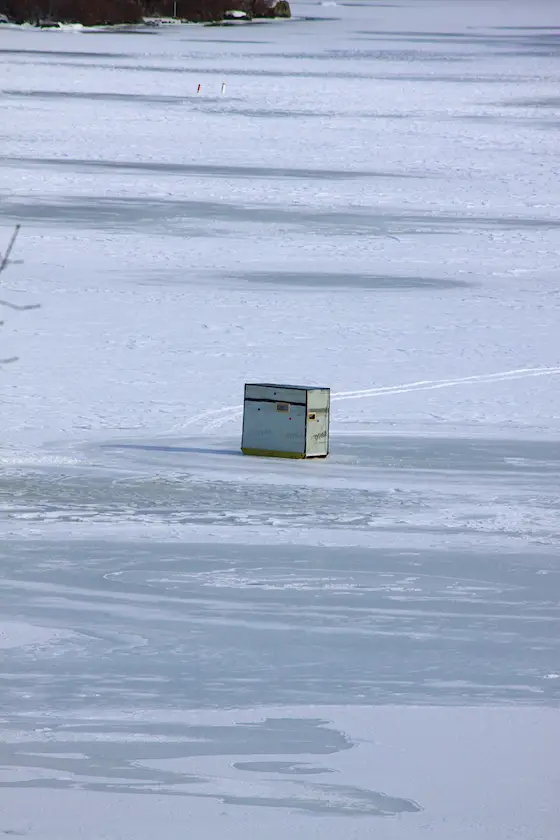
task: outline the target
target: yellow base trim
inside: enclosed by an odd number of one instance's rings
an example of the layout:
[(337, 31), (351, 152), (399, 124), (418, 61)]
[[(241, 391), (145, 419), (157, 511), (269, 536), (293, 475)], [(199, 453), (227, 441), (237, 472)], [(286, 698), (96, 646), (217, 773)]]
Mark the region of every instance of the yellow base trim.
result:
[(294, 459), (303, 459), (306, 457), (304, 453), (290, 452), (271, 450), (267, 450), (248, 448), (242, 448), (242, 453), (245, 455), (267, 457), (287, 458)]

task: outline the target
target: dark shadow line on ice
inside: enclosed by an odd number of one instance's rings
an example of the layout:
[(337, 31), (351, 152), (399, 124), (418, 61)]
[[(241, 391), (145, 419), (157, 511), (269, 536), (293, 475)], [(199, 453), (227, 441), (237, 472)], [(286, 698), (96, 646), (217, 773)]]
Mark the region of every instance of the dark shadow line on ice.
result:
[(135, 444), (117, 443), (115, 444), (105, 444), (101, 445), (100, 449), (111, 449), (122, 450), (126, 449), (146, 451), (166, 452), (173, 453), (187, 453), (238, 456), (242, 457), (242, 452), (239, 450), (196, 447), (176, 446), (167, 445)]

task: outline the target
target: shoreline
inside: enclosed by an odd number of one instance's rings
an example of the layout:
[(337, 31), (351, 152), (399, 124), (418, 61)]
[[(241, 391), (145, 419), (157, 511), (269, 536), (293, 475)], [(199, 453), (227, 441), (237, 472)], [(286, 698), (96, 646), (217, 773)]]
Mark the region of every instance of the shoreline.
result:
[(74, 2), (61, 2), (58, 9), (53, 10), (53, 2), (37, 2), (33, 15), (27, 14), (27, 4), (18, 0), (0, 0), (0, 26), (17, 27), (27, 27), (35, 29), (53, 29), (134, 26), (153, 26), (195, 24), (210, 25), (232, 25), (262, 20), (278, 20), (291, 18), (291, 10), (288, 0), (208, 0), (198, 3), (194, 0), (163, 0), (150, 4), (141, 0), (126, 0), (122, 3), (97, 2), (97, 11), (93, 11), (78, 0)]

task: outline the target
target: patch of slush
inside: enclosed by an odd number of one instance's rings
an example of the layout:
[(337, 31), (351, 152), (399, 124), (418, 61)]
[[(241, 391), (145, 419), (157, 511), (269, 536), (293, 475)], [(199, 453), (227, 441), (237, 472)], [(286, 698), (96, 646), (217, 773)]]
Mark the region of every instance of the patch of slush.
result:
[(19, 621), (6, 620), (0, 616), (0, 649), (4, 650), (25, 647), (37, 648), (54, 644), (61, 640), (72, 638), (74, 634), (72, 630), (37, 626)]

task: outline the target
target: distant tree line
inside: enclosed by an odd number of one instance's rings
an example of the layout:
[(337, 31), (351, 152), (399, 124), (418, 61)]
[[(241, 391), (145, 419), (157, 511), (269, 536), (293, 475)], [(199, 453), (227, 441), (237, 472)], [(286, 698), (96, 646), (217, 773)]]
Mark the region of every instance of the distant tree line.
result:
[(0, 0), (0, 14), (9, 20), (18, 23), (48, 24), (49, 22), (80, 23), (87, 26), (131, 23), (140, 23), (144, 17), (175, 17), (194, 22), (221, 21), (230, 10), (242, 10), (252, 17), (290, 17), (290, 10), (288, 0)]

